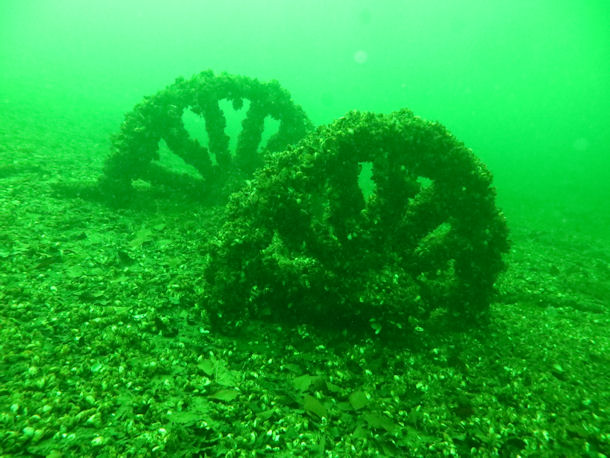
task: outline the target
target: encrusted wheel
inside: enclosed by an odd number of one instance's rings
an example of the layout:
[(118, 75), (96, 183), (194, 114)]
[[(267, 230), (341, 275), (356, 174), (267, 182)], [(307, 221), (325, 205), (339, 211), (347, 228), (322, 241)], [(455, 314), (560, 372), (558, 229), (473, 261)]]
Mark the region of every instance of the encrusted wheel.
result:
[[(188, 79), (178, 78), (172, 85), (139, 103), (125, 118), (120, 131), (113, 140), (112, 152), (106, 162), (101, 180), (102, 189), (116, 198), (122, 198), (130, 193), (132, 180), (141, 179), (151, 182), (170, 182), (177, 177), (153, 162), (158, 157), (159, 141), (163, 139), (171, 151), (196, 169), (204, 180), (212, 182), (214, 186), (223, 186), (217, 182), (236, 170), (245, 177), (262, 163), (263, 151), (278, 151), (299, 140), (311, 129), (311, 124), (302, 109), (293, 103), (288, 92), (275, 81), (263, 83), (251, 78), (226, 74), (215, 76), (210, 70)], [(234, 156), (229, 150), (229, 137), (225, 134), (226, 118), (218, 102), (224, 99), (231, 101), (234, 109), (241, 109), (245, 99), (251, 101), (239, 135)], [(189, 135), (182, 121), (183, 112), (187, 108), (204, 118), (209, 144), (205, 147)], [(278, 131), (270, 137), (265, 145), (260, 145), (266, 116), (279, 120)]]
[[(306, 321), (309, 314), (326, 318), (349, 316), (394, 323), (398, 326), (426, 317), (434, 310), (444, 311), (445, 315), (474, 320), (487, 314), (496, 277), (503, 267), (502, 255), (508, 248), (507, 227), (503, 216), (496, 207), (491, 175), (484, 165), (440, 124), (425, 121), (405, 109), (388, 115), (354, 112), (314, 132), (286, 151), (272, 155), (269, 162), (255, 174), (255, 179), (231, 198), (226, 223), (213, 246), (206, 274), (210, 310), (216, 315), (237, 318), (269, 315)], [(362, 169), (371, 171), (368, 179)]]

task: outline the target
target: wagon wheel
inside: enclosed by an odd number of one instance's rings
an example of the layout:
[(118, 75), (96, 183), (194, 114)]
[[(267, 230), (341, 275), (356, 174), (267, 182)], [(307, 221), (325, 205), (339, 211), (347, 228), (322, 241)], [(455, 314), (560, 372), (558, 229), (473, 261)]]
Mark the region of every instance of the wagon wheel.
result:
[[(321, 317), (358, 316), (365, 319), (386, 319), (400, 327), (410, 318), (425, 318), (435, 309), (443, 309), (451, 315), (473, 320), (486, 315), (497, 275), (503, 268), (501, 256), (508, 248), (506, 222), (495, 206), (495, 196), (490, 173), (478, 159), (439, 124), (425, 121), (406, 110), (386, 115), (354, 112), (309, 136), (286, 152), (274, 154), (270, 163), (258, 171), (254, 182), (231, 199), (227, 221), (214, 247), (206, 276), (210, 286), (210, 305), (220, 313), (234, 312), (243, 317), (244, 304), (251, 304), (248, 313), (269, 313), (301, 320), (310, 313)], [(369, 193), (363, 192), (362, 167), (371, 169)]]
[[(311, 129), (311, 124), (301, 108), (293, 103), (288, 93), (275, 81), (264, 83), (246, 77), (223, 74), (216, 76), (209, 70), (199, 74), (188, 80), (179, 78), (171, 85), (140, 103), (126, 116), (119, 133), (114, 137), (112, 151), (105, 164), (104, 175), (101, 180), (102, 189), (116, 198), (130, 193), (132, 181), (139, 178), (151, 182), (170, 182), (177, 178), (152, 161), (158, 158), (159, 141), (163, 139), (171, 151), (196, 169), (204, 180), (217, 185), (218, 178), (226, 176), (229, 170), (247, 176), (262, 163), (263, 152), (278, 151), (299, 140)], [(224, 99), (231, 101), (234, 109), (241, 109), (245, 98), (250, 104), (237, 140), (236, 150), (233, 156), (229, 150), (229, 137), (225, 134), (226, 118), (218, 102)], [(191, 138), (182, 121), (183, 111), (188, 108), (196, 114), (204, 118), (209, 141), (207, 146), (202, 145), (195, 139)], [(261, 139), (264, 128), (264, 120), (268, 116), (279, 121), (278, 131), (262, 146)]]

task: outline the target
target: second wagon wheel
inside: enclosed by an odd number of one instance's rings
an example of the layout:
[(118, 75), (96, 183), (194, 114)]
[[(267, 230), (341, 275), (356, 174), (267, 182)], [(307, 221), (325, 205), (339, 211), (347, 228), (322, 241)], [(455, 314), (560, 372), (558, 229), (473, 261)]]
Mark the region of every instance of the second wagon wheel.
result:
[[(264, 83), (254, 79), (226, 74), (214, 75), (210, 70), (196, 75), (188, 80), (180, 78), (165, 89), (145, 99), (127, 114), (119, 132), (113, 139), (112, 151), (104, 166), (104, 175), (101, 180), (102, 189), (116, 198), (122, 198), (130, 193), (132, 180), (141, 179), (151, 182), (160, 181), (167, 182), (177, 178), (152, 161), (158, 158), (159, 141), (163, 139), (171, 151), (197, 170), (203, 179), (215, 185), (231, 170), (247, 176), (262, 163), (262, 156), (264, 151), (278, 151), (299, 140), (311, 129), (311, 124), (301, 108), (293, 103), (288, 92), (275, 81)], [(229, 136), (225, 133), (226, 119), (219, 103), (222, 99), (230, 101), (235, 109), (241, 109), (245, 100), (250, 101), (233, 156), (229, 150)], [(204, 146), (190, 136), (183, 123), (182, 117), (186, 108), (204, 118), (209, 144)], [(278, 131), (270, 137), (265, 145), (261, 145), (264, 121), (267, 116), (279, 121)]]
[(222, 313), (236, 312), (235, 316), (254, 315), (290, 316), (300, 321), (310, 313), (323, 317), (358, 316), (367, 320), (381, 319), (401, 325), (410, 318), (426, 318), (434, 309), (443, 309), (451, 315), (471, 321), (486, 314), (496, 278), (503, 266), (501, 255), (508, 249), (506, 221), (496, 207), (490, 174), (484, 165), (440, 124), (425, 121), (405, 109), (388, 115), (354, 112), (309, 135), (295, 147), (272, 156), (270, 163), (258, 171), (254, 181), (231, 199), (226, 223), (213, 249), (206, 275), (213, 297), (210, 303)]

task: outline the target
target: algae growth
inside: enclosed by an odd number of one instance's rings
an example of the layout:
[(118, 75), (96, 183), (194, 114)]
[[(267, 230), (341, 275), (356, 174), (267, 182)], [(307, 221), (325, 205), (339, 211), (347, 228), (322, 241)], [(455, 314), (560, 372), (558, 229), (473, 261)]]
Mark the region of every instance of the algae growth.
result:
[[(106, 163), (101, 130), (86, 136), (66, 125), (45, 123), (46, 116), (27, 113), (35, 122), (27, 126), (3, 109), (0, 127), (0, 196), (2, 284), (0, 291), (0, 453), (4, 455), (69, 456), (235, 456), (271, 454), (282, 456), (473, 456), (604, 456), (609, 447), (608, 306), (610, 252), (585, 238), (576, 240), (558, 232), (511, 226), (512, 249), (508, 251), (505, 219), (496, 207), (490, 173), (474, 155), (439, 124), (427, 122), (404, 110), (389, 115), (353, 112), (268, 155), (267, 162), (251, 176), (247, 167), (235, 173), (231, 186), (241, 187), (225, 207), (200, 197), (211, 190), (208, 174), (223, 176), (225, 147), (218, 148), (217, 167), (207, 156), (214, 146), (195, 145), (186, 134), (173, 151), (191, 165), (203, 164), (195, 181), (179, 173), (167, 181), (151, 179), (155, 148), (162, 135), (143, 115), (150, 103), (156, 116), (169, 116), (172, 104), (152, 103), (175, 92), (169, 91), (146, 100), (129, 114)], [(130, 193), (117, 209), (111, 188)], [(150, 186), (131, 187), (136, 179), (150, 179)], [(129, 136), (143, 127), (143, 144)], [(187, 195), (179, 184), (186, 182), (194, 192)], [(179, 116), (170, 116), (180, 132)]]

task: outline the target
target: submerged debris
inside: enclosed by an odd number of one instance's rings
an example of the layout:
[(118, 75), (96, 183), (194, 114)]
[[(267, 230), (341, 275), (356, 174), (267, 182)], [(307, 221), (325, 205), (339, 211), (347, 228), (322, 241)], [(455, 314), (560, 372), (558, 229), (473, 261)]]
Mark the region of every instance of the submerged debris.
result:
[[(379, 330), (382, 320), (400, 328), (410, 322), (415, 329), (418, 320), (427, 318), (432, 311), (442, 311), (467, 323), (486, 316), (497, 276), (503, 267), (501, 255), (508, 250), (507, 227), (503, 216), (495, 205), (495, 192), (491, 185), (491, 174), (481, 162), (440, 124), (425, 121), (405, 109), (388, 115), (353, 112), (329, 125), (320, 128), (286, 151), (274, 154), (249, 185), (233, 195), (228, 206), (227, 219), (212, 248), (206, 274), (209, 305), (222, 319), (272, 316), (281, 320), (298, 321), (321, 318), (325, 322), (353, 320), (368, 323), (373, 317)], [(369, 188), (362, 170), (370, 170)]]
[[(104, 174), (100, 180), (101, 188), (107, 198), (115, 202), (128, 200), (132, 190), (132, 181), (140, 179), (153, 184), (176, 186), (180, 184), (191, 185), (186, 176), (178, 176), (153, 161), (158, 159), (159, 142), (163, 139), (171, 151), (197, 170), (208, 186), (201, 186), (201, 193), (226, 195), (233, 189), (230, 184), (231, 180), (239, 182), (261, 164), (264, 151), (280, 151), (300, 139), (313, 127), (301, 108), (293, 103), (288, 92), (275, 81), (264, 83), (251, 78), (226, 74), (214, 75), (212, 71), (204, 71), (188, 79), (178, 78), (172, 85), (145, 99), (127, 114), (119, 132), (113, 139), (112, 151), (104, 166)], [(229, 150), (229, 137), (225, 134), (226, 118), (218, 102), (222, 100), (229, 100), (236, 111), (243, 106), (244, 99), (250, 100), (250, 104), (239, 135), (234, 156)], [(183, 123), (182, 117), (186, 108), (204, 118), (209, 143), (206, 147), (190, 136)], [(270, 137), (265, 145), (261, 145), (264, 122), (267, 116), (279, 121), (278, 131)]]

